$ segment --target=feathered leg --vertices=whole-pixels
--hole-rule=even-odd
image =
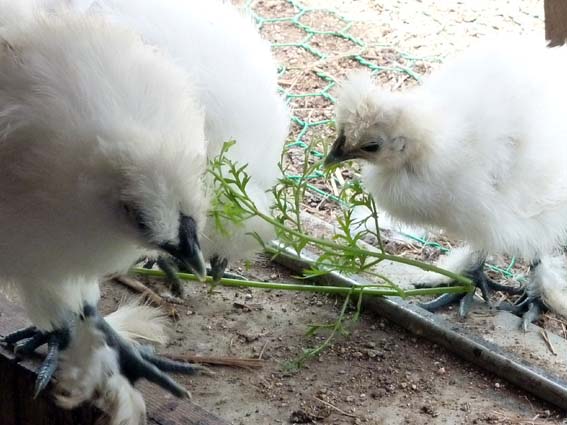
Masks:
[[[541,261],[534,261],[530,266],[530,271],[529,280],[522,295],[514,304],[506,303],[499,305],[499,309],[509,311],[522,317],[522,330],[527,331],[529,325],[539,319],[544,312],[550,310],[567,317],[567,265],[563,254],[555,256],[550,256],[542,257]]]
[[[103,333],[106,342],[116,353],[121,372],[128,380],[132,384],[143,378],[160,386],[177,397],[190,397],[190,393],[166,374],[168,372],[172,372],[192,375],[207,369],[200,366],[182,362],[178,362],[157,356],[152,351],[151,347],[147,346],[136,345],[128,341],[119,334],[113,327],[109,325],[105,319],[101,317],[95,307],[89,306],[84,307],[84,316],[91,321],[98,330]]]

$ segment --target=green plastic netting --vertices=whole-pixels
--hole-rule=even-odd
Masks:
[[[332,91],[337,84],[336,72],[326,70],[324,66],[317,66],[332,58],[340,67],[367,69],[380,80],[388,80],[394,74],[402,76],[404,85],[417,84],[429,68],[423,64],[439,62],[443,59],[437,56],[427,57],[416,57],[401,51],[393,46],[366,43],[364,39],[353,34],[353,27],[356,23],[332,10],[307,8],[296,0],[285,0],[282,7],[259,7],[261,2],[247,0],[244,4],[244,8],[255,20],[261,32],[271,43],[275,56],[280,57],[290,53],[297,56],[307,57],[308,65],[290,66],[280,61],[280,91],[291,105],[293,129],[287,148],[291,150],[305,150],[312,146],[313,137],[320,133],[320,138],[330,140],[333,132],[332,106],[336,101]],[[311,181],[308,185],[309,190],[328,202],[343,203],[329,188],[321,183],[325,176],[321,169],[308,176]],[[505,266],[487,265],[489,269],[499,273],[505,278],[522,279],[522,275],[515,272],[516,261],[513,257]],[[298,70],[303,74],[308,74],[308,88],[302,87],[298,90],[286,83],[286,77],[297,74]],[[310,108],[295,108],[298,102],[308,106],[318,101],[322,106],[323,111],[314,118],[298,111]],[[406,236],[417,243],[444,251],[449,250],[438,242],[406,234]],[[373,49],[385,50],[396,57],[393,61],[373,54]],[[322,149],[313,149],[310,153],[316,160],[324,157]],[[329,45],[341,48],[337,51],[329,51],[329,47],[323,49],[325,38]],[[273,35],[272,27],[286,30]],[[298,175],[288,173],[286,178],[299,179]]]

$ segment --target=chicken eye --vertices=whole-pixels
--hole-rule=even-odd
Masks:
[[[374,142],[369,144],[368,144],[361,147],[361,150],[371,153],[377,152],[379,149],[380,145],[378,142]]]
[[[148,232],[148,227],[144,219],[143,215],[138,208],[126,203],[121,206],[125,212],[130,220],[135,223],[139,230],[143,232]]]

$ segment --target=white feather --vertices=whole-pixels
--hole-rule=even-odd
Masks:
[[[355,75],[343,85],[337,108],[337,127],[346,137],[345,150],[365,159],[364,182],[379,206],[395,217],[411,225],[445,229],[449,236],[466,241],[469,251],[457,251],[447,257],[445,267],[460,273],[478,262],[477,253],[506,254],[520,256],[529,261],[541,258],[543,263],[531,273],[528,291],[539,293],[547,305],[561,314],[567,313],[567,277],[563,260],[550,260],[567,240],[567,144],[564,139],[567,132],[567,107],[561,99],[567,94],[567,82],[562,74],[567,65],[567,48],[546,48],[545,43],[527,38],[505,38],[483,42],[450,61],[418,87],[402,93],[390,93],[378,89],[367,75]],[[360,153],[360,149],[371,140],[380,140],[380,149],[375,153]]]
[[[218,155],[224,142],[234,139],[237,143],[229,152],[229,158],[243,165],[248,164],[247,173],[252,177],[248,187],[248,194],[262,212],[269,213],[272,202],[266,191],[275,184],[280,174],[277,166],[289,128],[289,115],[284,102],[277,92],[277,68],[268,43],[261,38],[251,18],[243,15],[229,4],[214,0],[205,1],[195,0],[91,0],[87,12],[105,16],[141,34],[145,41],[156,46],[171,56],[175,62],[189,72],[196,87],[196,94],[205,111],[205,133],[209,144],[207,155],[211,158]],[[274,228],[261,219],[251,218],[242,226],[228,226],[229,236],[217,230],[213,219],[207,222],[201,244],[206,258],[216,255],[230,259],[243,259],[260,248],[256,240],[247,234],[254,231],[266,242],[274,237]],[[84,2],[75,2],[78,8],[84,9]]]
[[[379,90],[367,78],[358,76],[343,86],[337,111],[338,128],[345,132],[348,148],[354,148],[371,136],[380,136],[386,142],[375,156],[366,156],[365,183],[380,206],[394,216],[408,223],[445,229],[451,236],[465,240],[478,250],[515,255],[530,259],[552,252],[567,237],[567,145],[564,141],[567,107],[561,101],[561,94],[567,94],[567,82],[560,71],[567,66],[567,51],[563,48],[547,49],[544,43],[522,38],[482,43],[447,64],[418,87],[403,93],[390,93]]]
[[[473,250],[470,246],[454,247],[447,255],[440,256],[436,266],[454,273],[463,275],[477,267],[480,259],[478,251]],[[416,283],[434,287],[437,286],[448,285],[452,283],[452,279],[446,276],[431,272],[424,272],[419,274]]]
[[[557,313],[567,317],[567,265],[565,255],[561,255],[549,256],[543,257],[540,264],[534,269],[530,280],[527,289],[528,294],[532,296],[539,296],[546,306]]]
[[[74,328],[70,345],[60,356],[60,366],[57,373],[56,400],[61,407],[71,409],[85,402],[91,402],[108,415],[110,419],[110,425],[138,425],[145,424],[145,403],[142,396],[120,372],[115,350],[110,348],[106,343],[103,335],[96,327],[91,318],[78,321]],[[164,314],[160,310],[139,304],[139,301],[131,301],[104,318],[122,338],[132,343],[139,341],[152,341],[164,344],[166,339]]]
[[[144,42],[138,34],[99,17],[76,14],[56,0],[35,0],[16,2],[0,0],[0,180],[0,227],[4,230],[0,246],[0,281],[16,289],[33,324],[44,331],[72,327],[70,346],[61,351],[57,387],[59,404],[69,409],[85,401],[92,401],[110,416],[112,425],[137,425],[145,422],[145,404],[142,396],[121,373],[115,350],[109,346],[91,318],[79,319],[85,305],[96,306],[99,298],[99,282],[106,276],[125,271],[142,253],[166,243],[172,245],[179,244],[179,218],[181,214],[192,217],[198,225],[202,224],[207,203],[202,180],[206,164],[206,149],[203,112],[196,101],[190,75],[167,56]],[[163,315],[147,307],[128,304],[107,318],[123,338],[160,342],[165,340]],[[140,228],[140,217],[131,213],[134,206],[144,222]]]
[[[81,311],[85,301],[97,305],[99,280],[107,275],[124,271],[146,250],[159,242],[176,242],[180,210],[202,223],[206,204],[201,182],[205,166],[204,117],[195,101],[189,75],[168,58],[142,42],[135,33],[112,26],[98,18],[75,16],[69,13],[47,14],[35,11],[2,27],[0,44],[0,226],[5,229],[0,246],[0,278],[17,289],[33,323],[45,331],[65,325],[71,314]],[[151,235],[144,235],[120,206],[127,201],[142,207]],[[12,2],[0,2],[0,14],[17,15]]]
[[[104,318],[111,327],[112,327],[128,341],[141,341],[150,342],[158,344],[164,344],[168,341],[168,337],[165,331],[167,325],[167,317],[162,310],[141,303],[140,299],[134,299],[122,305],[115,311]]]

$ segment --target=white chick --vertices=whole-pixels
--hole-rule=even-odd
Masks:
[[[109,275],[124,272],[143,252],[160,250],[175,256],[201,277],[206,271],[197,236],[208,204],[201,179],[207,165],[203,114],[196,101],[190,76],[167,56],[143,42],[136,33],[118,27],[100,18],[79,16],[63,9],[56,14],[43,12],[34,2],[24,3],[1,0],[0,17],[11,17],[0,21],[0,227],[4,230],[0,247],[0,281],[16,290],[33,326],[6,336],[3,340],[25,353],[47,343],[47,356],[38,372],[36,393],[44,388],[57,367],[59,354],[72,364],[68,350],[84,332],[85,322],[99,337],[99,347],[109,355],[95,356],[87,369],[106,371],[98,377],[132,385],[141,378],[148,379],[180,397],[188,396],[188,392],[164,373],[170,371],[194,373],[193,365],[171,363],[132,343],[98,314],[99,281]],[[98,388],[106,388],[113,393],[105,394],[115,400],[124,386],[102,382]],[[134,408],[140,409],[139,397],[132,393]],[[79,386],[83,377],[76,377]]]
[[[543,304],[567,310],[567,287],[564,260],[553,259],[567,239],[567,144],[564,139],[567,132],[567,106],[563,101],[567,86],[563,71],[567,65],[567,51],[563,48],[546,49],[545,43],[526,38],[505,37],[498,40],[486,41],[468,50],[436,71],[419,86],[400,93],[383,90],[375,86],[368,75],[354,75],[342,85],[336,112],[338,136],[325,162],[328,166],[351,158],[364,161],[364,182],[380,207],[396,218],[408,224],[443,229],[451,236],[466,241],[470,248],[457,251],[450,261],[454,271],[467,273],[473,278],[486,300],[489,288],[514,292],[514,288],[498,285],[485,276],[483,268],[487,253],[521,256],[533,265],[525,296],[513,310],[520,312],[528,311],[524,324],[536,317]],[[454,299],[453,295],[425,304],[425,308],[434,309]],[[472,301],[472,293],[461,298],[461,314],[466,314]]]
[[[147,43],[157,46],[188,72],[195,84],[197,98],[205,110],[205,135],[208,142],[207,156],[211,159],[219,154],[224,143],[230,140],[237,141],[226,157],[242,165],[247,164],[246,172],[251,178],[246,191],[261,211],[268,214],[272,204],[271,193],[266,193],[277,181],[281,174],[278,167],[284,143],[289,130],[289,113],[284,101],[277,91],[277,67],[267,42],[262,39],[250,17],[244,15],[232,5],[215,0],[206,1],[168,0],[70,0],[76,9],[86,13],[103,15],[139,33]],[[255,233],[264,241],[270,241],[274,236],[274,227],[254,216],[241,226],[228,226],[229,234],[217,231],[214,220],[208,220],[203,232],[201,243],[204,255],[211,262],[212,274],[215,279],[221,278],[229,260],[244,259],[262,248],[250,233]],[[175,278],[175,274],[168,262],[160,261],[160,265],[169,274],[175,295],[182,294],[182,286]]]

